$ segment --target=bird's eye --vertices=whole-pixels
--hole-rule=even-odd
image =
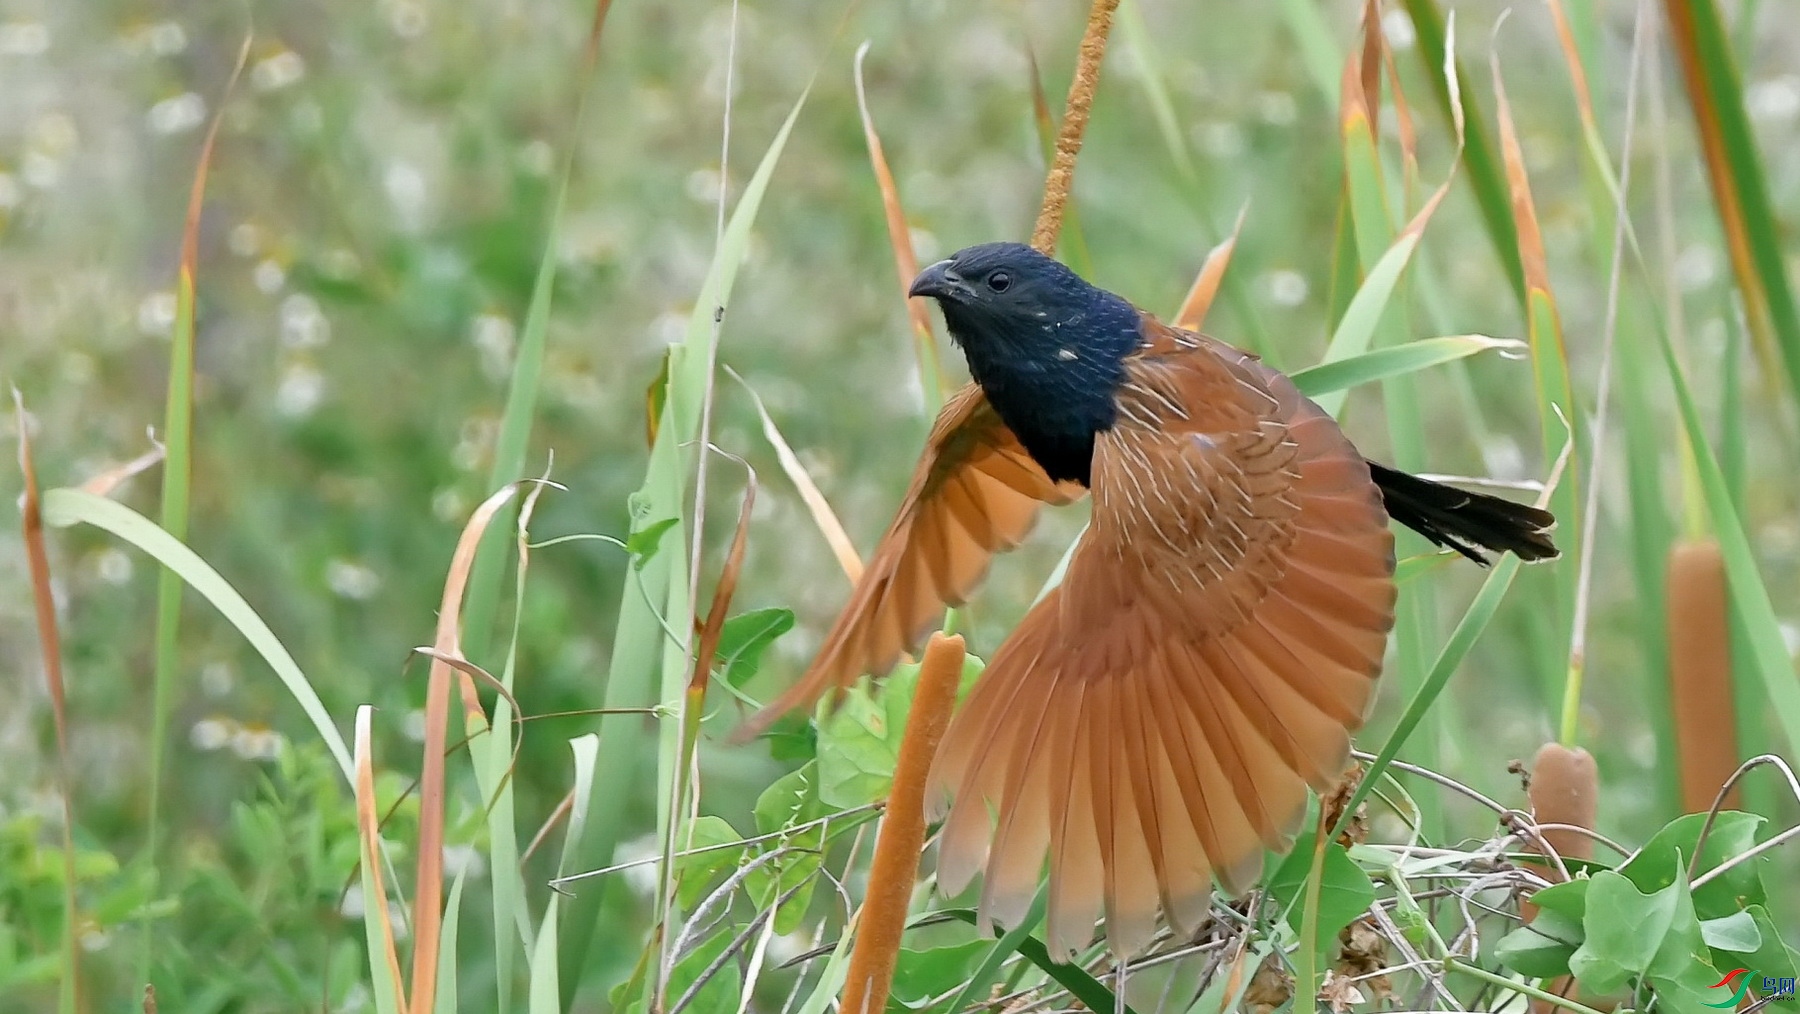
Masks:
[[[1011,286],[1012,280],[1008,272],[1001,270],[990,274],[986,281],[987,286],[994,292],[1003,293]]]

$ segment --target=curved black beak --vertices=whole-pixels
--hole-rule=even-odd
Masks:
[[[951,260],[946,259],[930,265],[921,272],[909,287],[908,295],[912,297],[928,296],[938,298],[951,298],[966,294],[970,291],[963,279],[953,269]]]

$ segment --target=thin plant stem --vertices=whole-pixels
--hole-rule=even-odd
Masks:
[[[1030,245],[1046,255],[1054,255],[1072,186],[1076,160],[1082,145],[1108,39],[1119,0],[1094,0],[1080,47],[1075,75],[1071,83],[1064,115],[1056,141],[1039,216]]]

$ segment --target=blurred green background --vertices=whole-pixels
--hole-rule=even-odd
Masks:
[[[449,551],[484,482],[568,136],[591,7],[568,0],[185,3],[0,0],[0,378],[23,393],[43,484],[73,484],[143,451],[162,418],[181,226],[200,143],[248,29],[249,66],[224,115],[200,228],[192,544],[269,620],[344,725],[358,703],[377,705],[385,761],[412,772],[425,667],[407,653],[430,640]],[[743,4],[729,76],[730,4],[620,2],[609,18],[560,226],[547,369],[530,459],[569,488],[543,497],[533,534],[624,533],[646,453],[644,397],[666,345],[680,337],[713,251],[726,80],[734,85],[727,184],[734,198],[802,88],[814,89],[774,177],[724,323],[720,357],[756,390],[865,553],[888,521],[929,425],[851,80],[852,51],[867,38],[867,93],[924,263],[969,243],[1028,234],[1044,173],[1031,102],[1031,54],[1059,104],[1086,5],[1063,1]],[[89,528],[52,536],[67,663],[79,843],[92,860],[94,998],[130,997],[144,904],[182,969],[227,965],[213,1009],[272,1010],[360,975],[359,925],[338,911],[355,847],[293,877],[270,857],[310,826],[340,846],[352,817],[332,772],[281,744],[316,746],[292,702],[236,633],[190,593],[184,618],[161,880],[132,863],[144,844],[155,568],[144,556]],[[1206,254],[1247,204],[1231,280],[1207,327],[1291,370],[1317,361],[1329,334],[1332,254],[1342,177],[1335,74],[1297,41],[1296,24],[1323,27],[1333,61],[1352,51],[1358,4],[1133,2],[1109,58],[1075,192],[1096,282],[1169,315]],[[1705,411],[1714,413],[1733,357],[1745,374],[1744,514],[1789,644],[1800,639],[1800,552],[1793,406],[1739,338],[1731,285],[1682,87],[1664,51],[1637,138],[1633,209]],[[1488,55],[1498,54],[1518,120],[1583,413],[1592,413],[1606,295],[1568,72],[1542,3],[1452,2],[1469,88],[1493,112]],[[1652,713],[1665,694],[1629,561],[1624,471],[1604,465],[1581,742],[1600,758],[1602,831],[1635,842],[1667,820],[1671,774]],[[56,788],[50,720],[16,525],[0,531],[0,858],[0,980],[41,985],[57,931],[28,864],[53,865]],[[1561,671],[1540,671],[1543,632],[1523,583],[1440,704],[1440,768],[1504,802],[1523,798],[1507,764],[1554,736]],[[849,587],[776,461],[742,387],[721,379],[714,442],[751,462],[762,481],[737,608],[788,606],[801,621],[764,663],[759,695],[797,675]],[[519,633],[518,699],[534,715],[599,706],[626,558],[596,541],[538,551]],[[1469,362],[1469,388],[1428,376],[1420,385],[1431,471],[1520,481],[1544,475],[1527,365],[1487,355]],[[1419,262],[1434,281],[1404,316],[1409,333],[1525,336],[1521,312],[1463,178],[1426,235]],[[1783,2],[1727,5],[1778,217],[1800,216],[1800,10]],[[992,651],[1082,522],[1080,507],[1047,519],[1030,545],[999,563],[972,610],[974,651]],[[594,726],[580,715],[530,725],[517,775],[522,834],[542,822],[570,784],[565,740]],[[1428,89],[1406,13],[1390,8],[1384,23],[1410,104],[1427,187],[1447,172],[1452,135]],[[1618,140],[1634,5],[1598,4],[1598,52],[1614,73],[1592,81],[1608,143]],[[780,767],[760,749],[708,754],[707,807],[737,818]],[[641,894],[614,892],[602,938],[627,972],[642,933]],[[1482,576],[1463,566],[1438,574],[1429,607],[1448,630]],[[1372,457],[1388,453],[1379,396],[1353,395],[1346,427]],[[651,784],[617,784],[639,851],[655,824]],[[728,536],[740,476],[717,465],[711,536]],[[154,517],[159,473],[151,470],[117,496]],[[1178,151],[1159,122],[1150,74],[1171,101]],[[1681,516],[1673,443],[1664,472],[1668,518]],[[1391,681],[1374,726],[1389,727],[1399,707]]]

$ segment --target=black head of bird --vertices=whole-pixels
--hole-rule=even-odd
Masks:
[[[933,297],[942,309],[951,336],[965,354],[971,373],[1001,416],[1054,479],[1088,482],[1094,434],[1111,428],[1116,418],[1115,391],[1124,380],[1124,360],[1141,342],[1141,314],[1130,302],[1087,282],[1063,264],[1021,243],[997,242],[968,247],[920,272],[908,294]]]

